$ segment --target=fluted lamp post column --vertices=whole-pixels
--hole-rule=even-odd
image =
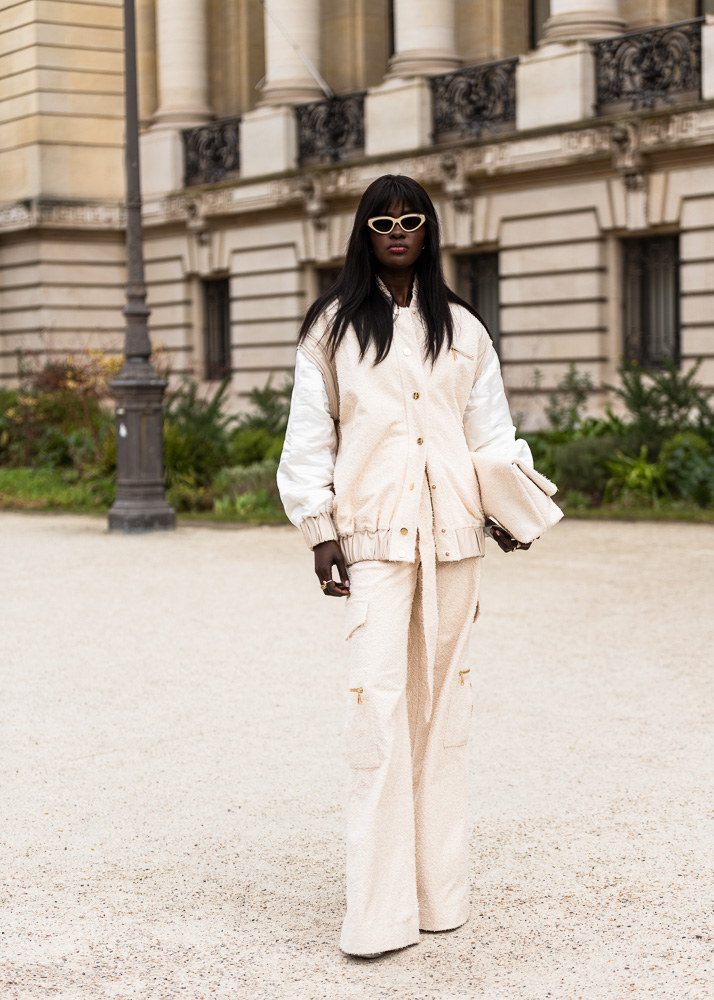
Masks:
[[[134,0],[124,0],[127,209],[127,302],[123,313],[126,319],[125,359],[122,369],[111,385],[116,404],[117,488],[116,499],[108,514],[109,530],[136,532],[175,528],[175,513],[165,498],[163,458],[163,414],[162,403],[166,383],[154,370],[150,362],[151,348],[147,322],[150,311],[147,306],[144,272],[139,161],[135,18]]]

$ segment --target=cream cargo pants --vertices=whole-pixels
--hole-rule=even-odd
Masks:
[[[469,633],[477,612],[481,558],[439,564],[434,560],[433,539],[423,539],[433,548],[422,551],[415,564],[368,560],[350,566],[351,595],[346,602],[345,635],[350,649],[345,740],[350,768],[347,807],[347,908],[339,944],[344,953],[359,955],[400,948],[419,941],[419,929],[435,931],[457,927],[469,917],[467,809],[468,787],[467,745],[473,705],[471,675],[466,657]],[[430,633],[425,588],[438,614],[438,625]]]

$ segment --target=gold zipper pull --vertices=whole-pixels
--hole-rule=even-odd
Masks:
[[[470,668],[468,669],[459,671],[460,681],[461,686],[464,686],[464,675],[470,672]]]
[[[353,692],[358,693],[358,698],[357,700],[358,704],[362,704],[362,694],[363,690],[362,686],[357,688],[351,688],[349,692]]]
[[[458,360],[457,359],[457,354],[455,349],[453,348],[452,347],[452,352],[454,361]]]

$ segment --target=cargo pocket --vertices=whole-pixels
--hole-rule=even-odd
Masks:
[[[367,619],[368,601],[364,600],[356,600],[351,597],[346,600],[344,631],[345,640],[348,640],[358,628],[364,625]]]
[[[374,709],[371,692],[366,686],[350,687],[348,708],[345,727],[345,743],[348,761],[351,768],[374,768],[379,766],[380,760],[377,743]]]
[[[473,693],[469,669],[460,670],[453,681],[443,745],[447,747],[463,746],[468,742],[473,706]]]

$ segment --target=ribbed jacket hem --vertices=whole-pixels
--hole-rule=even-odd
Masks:
[[[356,532],[350,535],[340,535],[339,540],[347,565],[366,560],[382,560],[389,561],[393,534],[397,529],[388,528],[371,531]],[[437,551],[437,560],[450,562],[484,555],[484,525],[474,525],[453,529],[450,533],[448,555],[441,556]],[[414,561],[415,556],[413,551],[408,558],[390,561]]]
[[[337,540],[337,534],[332,517],[329,513],[323,512],[314,517],[307,517],[301,522],[299,526],[308,547],[312,550],[316,545],[329,540]]]

